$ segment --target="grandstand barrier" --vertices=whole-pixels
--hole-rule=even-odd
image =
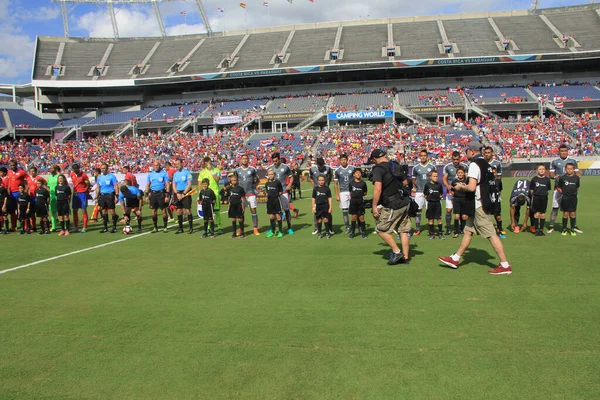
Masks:
[[[299,113],[292,113],[272,114],[268,114],[262,115],[262,119],[266,121],[277,120],[300,120],[304,119],[309,118],[315,114],[311,112],[304,113],[302,112],[297,112]]]
[[[348,120],[364,120],[383,119],[394,118],[394,110],[380,110],[378,111],[353,111],[345,112],[329,113],[327,117],[329,121]]]

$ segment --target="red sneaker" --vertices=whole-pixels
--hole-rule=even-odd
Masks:
[[[509,264],[509,266],[505,268],[503,267],[499,264],[496,268],[493,269],[488,271],[489,274],[494,275],[512,274],[512,270],[510,266]]]
[[[438,260],[447,266],[453,269],[458,269],[459,265],[459,263],[458,261],[454,261],[451,257],[447,256],[449,257],[440,256],[439,258],[438,256]]]
[[[421,230],[418,230],[414,232],[413,235],[414,236],[419,236],[421,234]]]

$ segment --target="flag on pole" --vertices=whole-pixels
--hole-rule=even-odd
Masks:
[[[309,2],[314,3],[314,0],[309,0]]]
[[[263,1],[263,6],[265,7],[269,7],[269,3],[265,1],[264,3]]]
[[[291,5],[293,2],[293,0],[287,0]]]
[[[219,7],[217,10],[219,10],[217,11],[223,13],[224,11],[224,9]]]
[[[240,5],[239,3],[240,7],[245,9],[246,8],[246,4],[244,3],[240,3]]]
[[[187,14],[186,11],[181,11],[180,14],[182,15],[186,15]]]

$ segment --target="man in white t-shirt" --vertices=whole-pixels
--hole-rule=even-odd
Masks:
[[[469,202],[469,197],[473,199],[471,207],[475,209],[467,210],[468,219],[467,219],[463,238],[460,246],[457,252],[448,257],[439,256],[439,260],[450,268],[457,269],[459,266],[459,261],[470,244],[474,233],[476,233],[488,239],[500,260],[500,264],[495,268],[487,272],[493,275],[511,274],[512,270],[510,265],[507,260],[502,243],[499,237],[497,236],[491,216],[484,211],[481,194],[481,185],[488,185],[487,181],[494,178],[489,165],[481,155],[481,144],[476,141],[472,141],[467,145],[466,152],[467,158],[470,162],[468,172],[468,184],[461,184],[456,186],[455,190],[466,192],[466,201]]]

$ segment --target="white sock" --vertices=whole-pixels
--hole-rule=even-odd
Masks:
[[[506,268],[507,268],[511,265],[507,262],[502,262],[500,263],[501,267]]]
[[[460,260],[460,256],[459,256],[456,254],[452,254],[450,257],[453,259],[451,260],[458,262]]]

